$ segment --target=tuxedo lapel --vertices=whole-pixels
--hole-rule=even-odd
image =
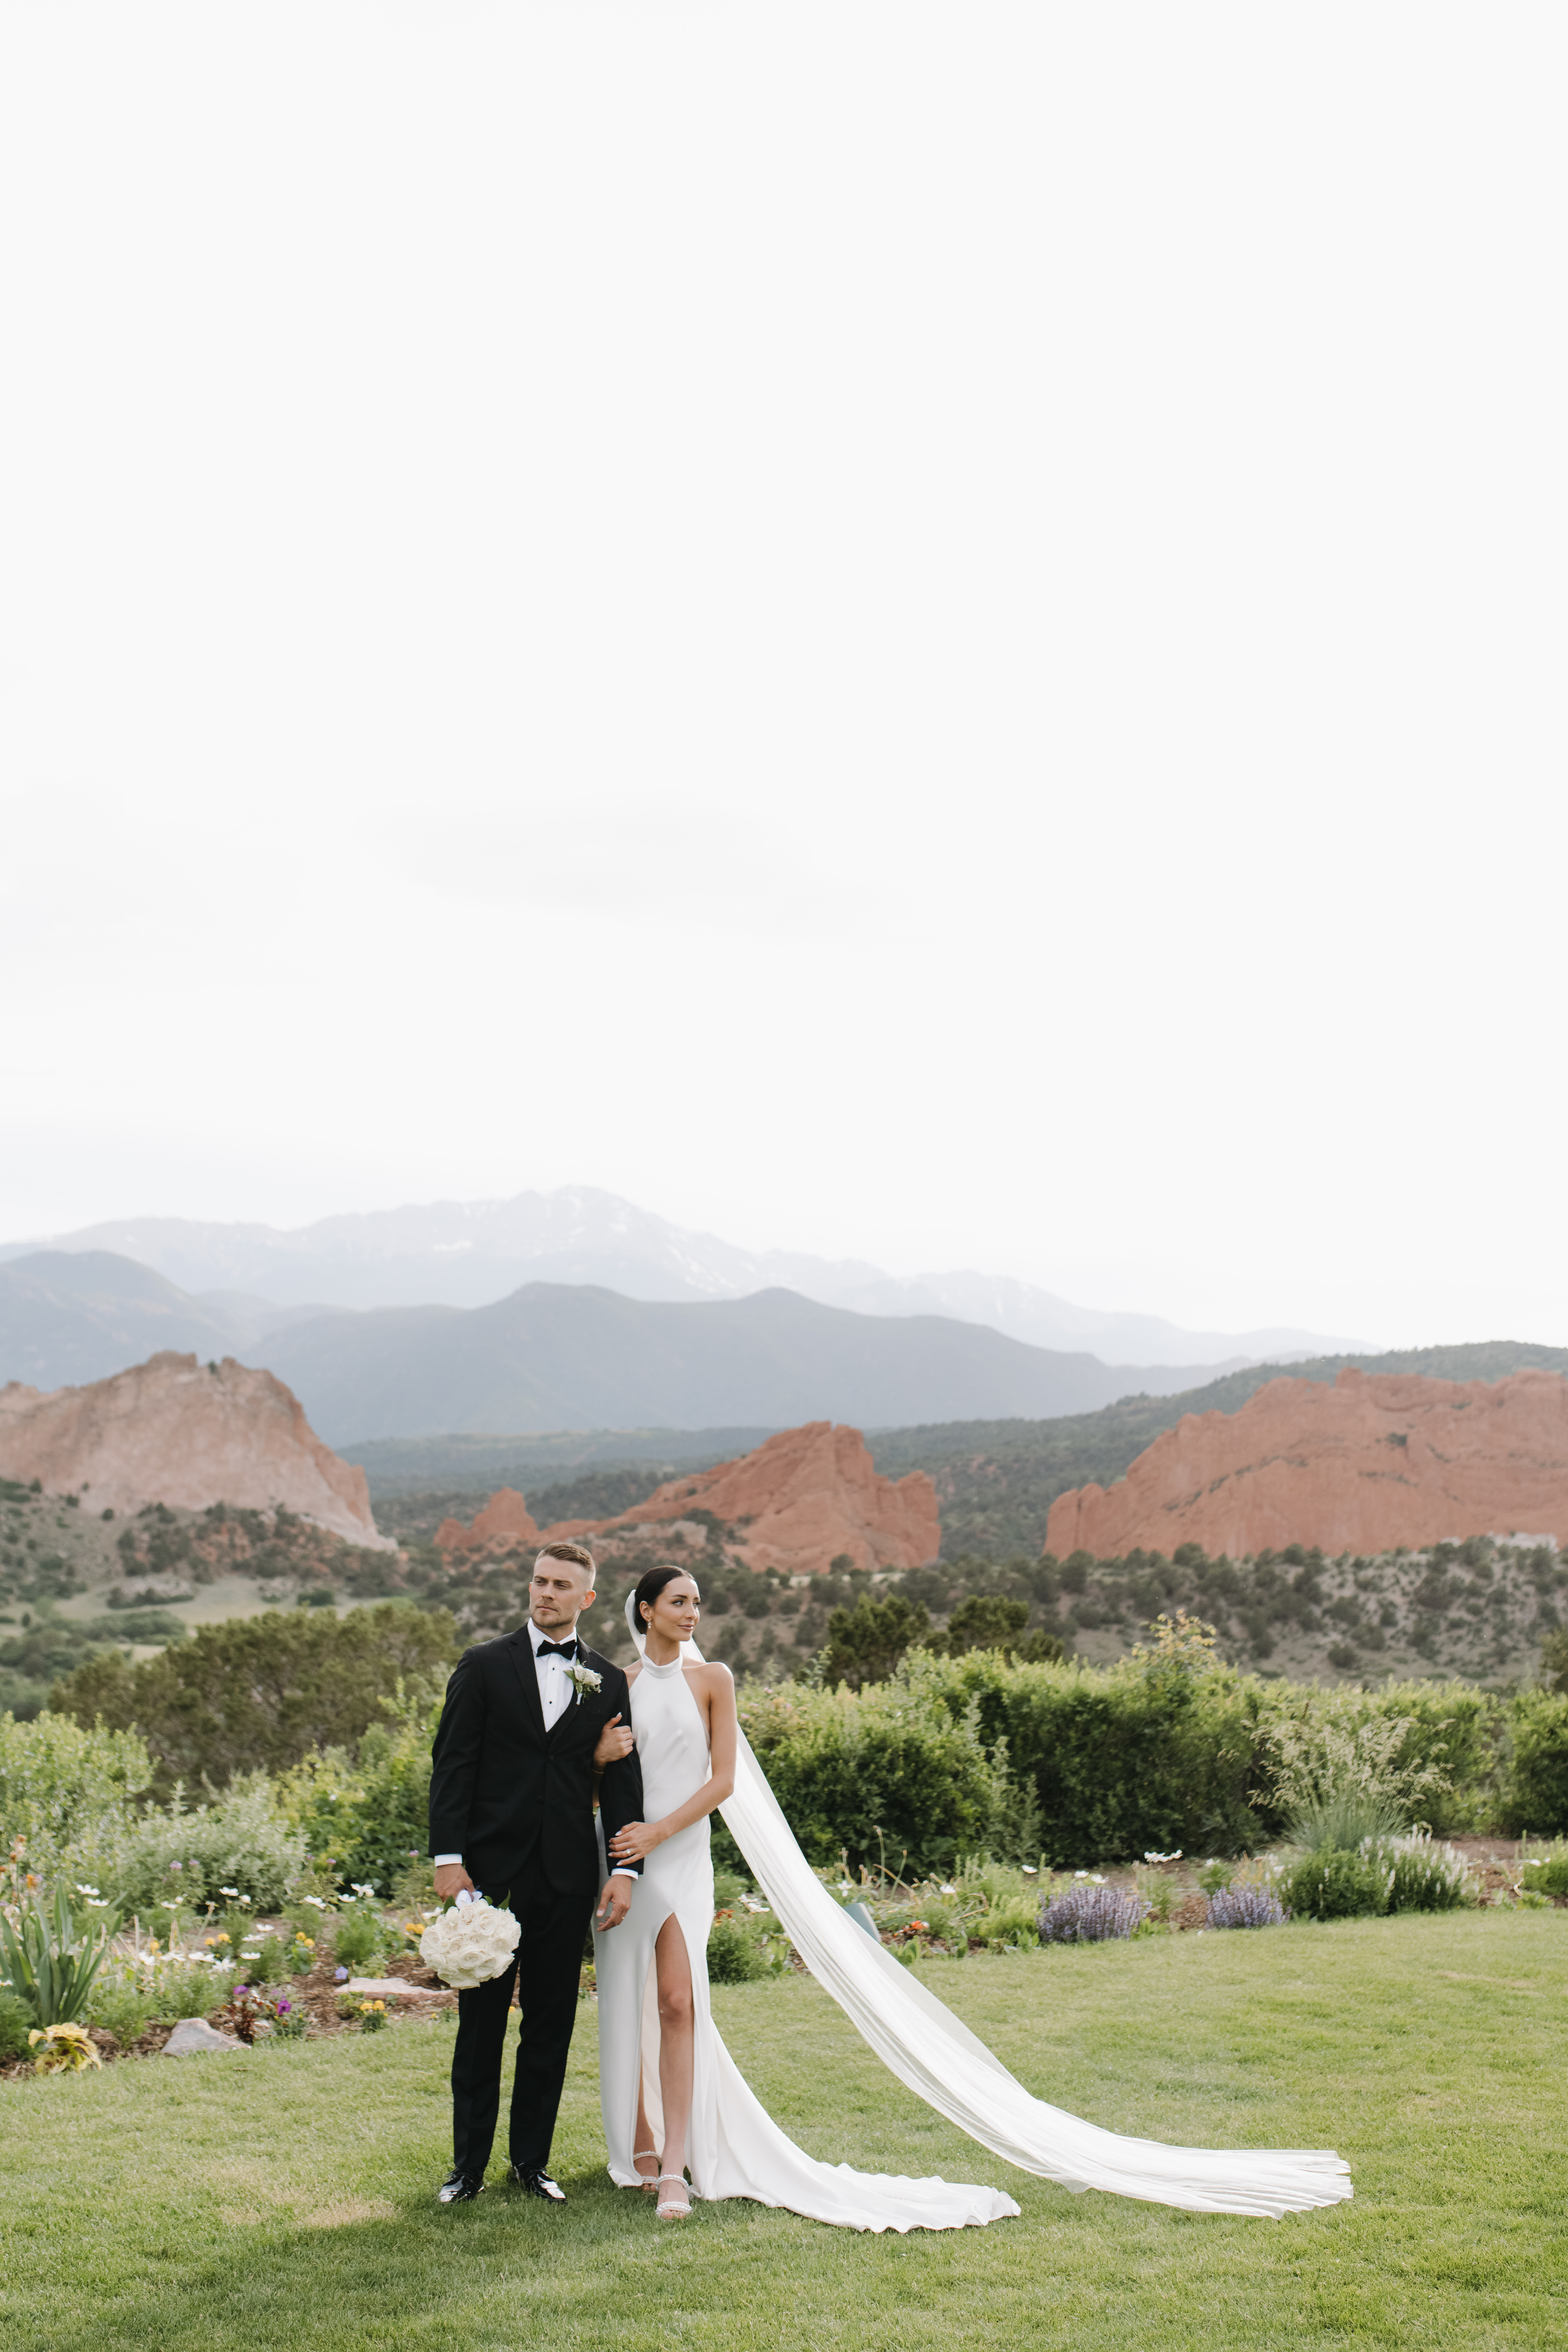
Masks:
[[[580,1692],[572,1685],[566,1706],[545,1735],[547,1746],[553,1745],[563,1729],[573,1718],[581,1706],[590,1705],[595,1694]],[[575,1664],[602,1674],[606,1662],[597,1657],[579,1636]]]
[[[524,1716],[538,1740],[543,1745],[547,1738],[531,1638],[525,1630],[511,1639],[510,1649],[521,1692]]]

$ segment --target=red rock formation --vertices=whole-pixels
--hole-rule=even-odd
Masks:
[[[315,1436],[292,1392],[270,1373],[227,1360],[212,1370],[193,1356],[165,1351],[110,1379],[47,1393],[15,1381],[0,1390],[0,1475],[26,1482],[37,1477],[47,1494],[79,1493],[84,1508],[130,1513],[153,1501],[195,1510],[216,1502],[266,1510],[280,1505],[357,1544],[379,1549],[396,1549],[374,1528],[363,1470],[342,1463]]]
[[[610,1520],[565,1522],[544,1529],[542,1541],[570,1537],[588,1543],[687,1518],[693,1510],[712,1511],[725,1525],[738,1524],[738,1541],[729,1548],[755,1570],[773,1566],[787,1572],[826,1571],[836,1556],[848,1555],[859,1568],[910,1567],[935,1559],[941,1543],[936,1490],[927,1474],[916,1471],[895,1482],[877,1474],[860,1431],[821,1421],[777,1434],[747,1456],[706,1472],[668,1481],[645,1502]]]
[[[441,1522],[434,1540],[443,1552],[475,1550],[520,1543],[536,1545],[540,1533],[521,1492],[508,1487],[500,1489],[468,1526],[451,1517]]]
[[[1061,1558],[1080,1548],[1105,1558],[1139,1549],[1172,1553],[1182,1541],[1195,1540],[1210,1554],[1237,1557],[1292,1542],[1368,1554],[1483,1533],[1552,1535],[1568,1543],[1568,1381],[1560,1374],[1528,1369],[1490,1385],[1344,1370],[1332,1386],[1284,1377],[1264,1385],[1234,1414],[1189,1415],[1154,1441],[1110,1490],[1092,1484],[1058,1497],[1049,1514],[1046,1548]]]

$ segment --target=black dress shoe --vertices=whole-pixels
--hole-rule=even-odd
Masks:
[[[567,2201],[563,2191],[555,2181],[542,2170],[522,2168],[514,2164],[509,2168],[508,2179],[528,2195],[555,2203],[563,2203]]]
[[[438,2191],[438,2201],[445,2205],[475,2199],[481,2193],[484,2184],[482,2177],[454,2169]]]

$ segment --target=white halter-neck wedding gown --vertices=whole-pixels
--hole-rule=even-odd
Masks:
[[[658,1846],[647,1859],[625,1921],[595,1937],[595,1973],[599,1997],[602,2109],[611,2177],[621,2188],[639,2185],[633,2160],[639,2076],[655,2147],[662,2140],[654,1945],[664,1922],[673,1914],[685,1938],[691,1966],[695,2014],[694,2085],[687,2157],[694,2195],[704,2200],[744,2198],[835,2224],[868,2231],[956,2228],[1019,2213],[1016,2201],[995,2189],[925,2179],[865,2174],[810,2158],[773,2124],[740,2074],[711,2020],[705,1952],[714,1909],[710,1819],[704,1818]],[[645,1820],[658,1822],[682,1805],[710,1776],[707,1729],[679,1658],[661,1667],[645,1660],[631,1691],[631,1717],[643,1776]]]
[[[743,1733],[739,1734],[734,1792],[719,1809],[768,1903],[809,1969],[892,2072],[931,2106],[1007,2162],[1077,2191],[1092,2188],[1184,2210],[1277,2218],[1351,2199],[1349,2168],[1333,2150],[1202,2150],[1114,2134],[1034,2097],[925,1985],[844,1912],[812,1872]],[[647,1860],[624,1923],[595,1940],[600,2016],[602,2108],[612,2179],[630,2188],[639,2070],[655,2144],[661,2139],[653,1944],[672,1912],[687,1938],[696,2005],[695,2083],[688,2156],[695,2193],[702,2198],[744,2197],[860,2230],[961,2227],[1017,2213],[1016,2204],[995,2189],[863,2173],[811,2160],[775,2126],[744,2082],[711,2022],[704,1954],[714,1906],[708,1819],[659,1845]],[[679,1807],[710,1775],[706,1733],[683,1667],[702,1658],[689,1642],[668,1666],[644,1665],[631,1689],[631,1722],[644,1777],[644,1819],[656,1822]]]

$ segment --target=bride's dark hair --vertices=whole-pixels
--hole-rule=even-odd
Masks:
[[[643,1613],[645,1606],[650,1608],[668,1584],[677,1579],[685,1576],[695,1581],[689,1570],[676,1565],[661,1565],[647,1572],[635,1589],[635,1618],[639,1629],[647,1625]]]

